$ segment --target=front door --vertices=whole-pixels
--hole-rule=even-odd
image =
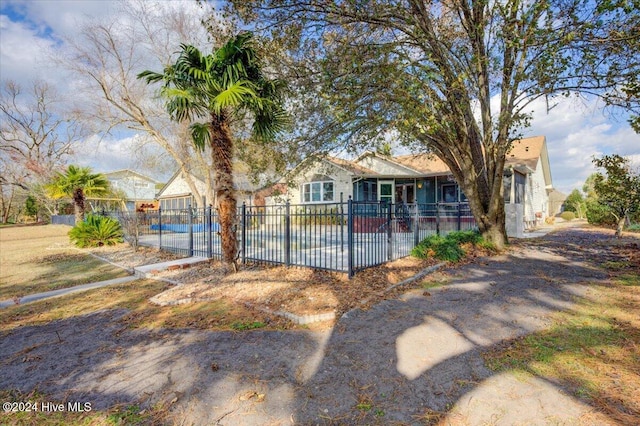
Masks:
[[[379,181],[378,188],[378,201],[385,202],[390,204],[393,203],[394,197],[394,181]]]
[[[413,204],[415,201],[415,188],[413,183],[408,183],[404,184],[396,184],[396,195],[395,199],[396,203],[403,204]]]

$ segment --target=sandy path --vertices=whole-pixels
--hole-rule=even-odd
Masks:
[[[532,242],[508,255],[489,258],[453,271],[450,283],[434,290],[408,292],[399,300],[388,300],[367,311],[350,311],[329,331],[256,331],[239,333],[186,330],[146,331],[129,329],[118,321],[125,311],[105,311],[41,326],[20,328],[0,338],[0,389],[16,388],[26,393],[35,388],[57,401],[91,402],[96,409],[109,407],[116,403],[148,405],[163,402],[170,406],[175,424],[229,425],[274,424],[390,424],[424,424],[430,412],[452,409],[448,421],[454,424],[572,423],[591,410],[548,383],[514,381],[510,375],[495,375],[485,367],[480,352],[504,340],[545,328],[552,312],[570,307],[572,299],[588,291],[586,283],[606,280],[605,273],[589,264],[589,240],[606,236],[569,228],[550,235],[541,242]],[[478,409],[477,402],[482,401],[483,410]]]

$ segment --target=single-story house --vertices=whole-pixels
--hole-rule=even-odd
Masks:
[[[190,205],[195,207],[197,204],[186,180],[184,172],[178,170],[161,189],[156,195],[158,201],[160,206],[163,210],[172,209],[184,209]],[[246,173],[236,173],[234,176],[234,183],[239,206],[244,202],[248,204],[253,204],[260,186],[253,183]],[[202,174],[197,173],[190,173],[194,183],[202,197],[203,205],[213,204],[215,201],[206,199],[206,184]]]
[[[292,204],[318,204],[345,201],[350,197],[356,201],[385,201],[397,204],[457,203],[466,201],[466,197],[460,189],[446,165],[437,157],[426,154],[418,154],[389,157],[368,151],[352,161],[331,157],[324,157],[305,161],[292,170],[288,178],[289,188],[285,196]],[[550,167],[545,136],[537,136],[516,141],[507,157],[504,175],[505,204],[522,206],[518,214],[525,227],[531,227],[542,221],[551,214],[548,195],[553,189]]]

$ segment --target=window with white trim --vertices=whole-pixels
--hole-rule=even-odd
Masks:
[[[334,202],[334,181],[316,181],[302,184],[302,203],[309,203]]]

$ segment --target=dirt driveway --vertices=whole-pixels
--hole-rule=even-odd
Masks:
[[[589,424],[593,409],[566,395],[559,386],[531,378],[515,381],[512,376],[495,374],[485,366],[481,353],[504,341],[547,327],[550,313],[570,308],[575,297],[586,295],[590,283],[604,282],[608,275],[594,264],[593,242],[611,235],[567,228],[540,239],[519,243],[509,254],[480,260],[452,271],[447,284],[433,289],[408,291],[397,299],[384,301],[367,310],[348,311],[330,330],[218,332],[192,330],[132,331],[118,321],[127,311],[104,311],[36,327],[22,327],[0,337],[0,389],[38,390],[56,401],[91,402],[95,409],[107,408],[119,403],[146,406],[162,403],[171,407],[170,421],[176,424],[221,425],[351,424],[427,424],[439,412],[448,412],[444,424]]]

